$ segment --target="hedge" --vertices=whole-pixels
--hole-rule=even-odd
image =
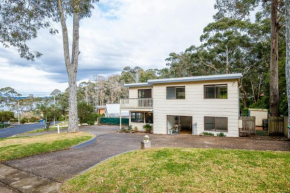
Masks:
[[[100,122],[101,124],[112,125],[120,125],[120,119],[118,118],[100,118]],[[129,118],[122,118],[122,125],[129,125]]]

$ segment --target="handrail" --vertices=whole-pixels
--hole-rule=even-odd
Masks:
[[[132,98],[128,99],[120,99],[120,106],[122,109],[139,108],[153,108],[153,99],[151,98]]]

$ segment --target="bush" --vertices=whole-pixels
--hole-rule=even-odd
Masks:
[[[40,120],[36,117],[31,117],[29,120],[29,122],[38,122]]]
[[[14,119],[10,119],[10,122],[14,123],[18,122],[18,119],[12,118]]]
[[[146,132],[150,133],[152,130],[152,125],[148,124],[146,124],[142,127],[146,130]]]
[[[249,111],[248,108],[244,108],[242,111],[241,115],[244,116],[248,116],[249,115]]]
[[[10,111],[0,111],[0,122],[7,122],[11,120],[9,119],[14,119],[14,113]]]
[[[218,133],[217,136],[220,137],[225,137],[227,136],[223,133]]]
[[[214,136],[214,134],[209,132],[203,132],[203,135],[208,136]]]
[[[58,119],[58,121],[64,121],[65,119],[65,117],[64,116],[60,116]]]
[[[91,120],[86,122],[88,123],[86,124],[90,125],[94,125],[95,123],[95,121]]]
[[[28,122],[27,118],[22,118],[20,121],[21,124],[24,124]]]
[[[136,125],[134,128],[134,131],[138,131],[138,127]]]

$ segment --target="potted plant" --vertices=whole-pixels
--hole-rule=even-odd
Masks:
[[[147,133],[151,133],[152,129],[152,125],[148,124],[146,124],[142,127],[146,130]]]

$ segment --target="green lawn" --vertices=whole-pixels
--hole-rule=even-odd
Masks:
[[[35,133],[39,133],[46,132],[47,130],[45,128],[41,128],[39,129],[38,129],[26,132],[21,134],[22,135],[30,134]],[[48,131],[54,131],[58,130],[57,129],[57,127],[50,127]],[[66,130],[69,128],[65,127],[60,127],[60,130],[65,130],[66,128]]]
[[[69,148],[70,147],[93,138],[92,134],[81,132],[76,133],[71,133],[49,134],[44,135],[29,137],[18,137],[2,139],[0,141],[0,162],[3,161],[25,157],[38,154],[50,152]]]
[[[140,150],[127,153],[110,159],[98,165],[92,169],[65,182],[62,187],[61,192],[290,192],[290,152],[258,151],[236,150],[206,149],[178,148],[164,148],[160,149]]]

